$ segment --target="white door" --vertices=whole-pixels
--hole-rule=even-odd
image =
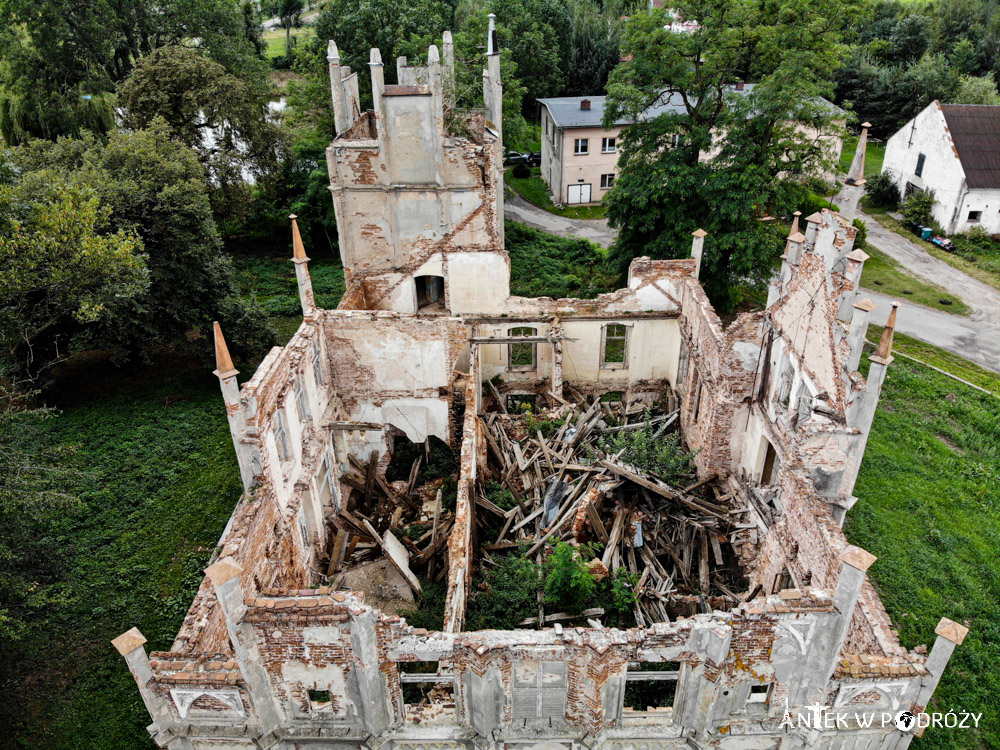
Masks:
[[[568,186],[568,204],[590,203],[591,199],[591,184],[573,184]]]

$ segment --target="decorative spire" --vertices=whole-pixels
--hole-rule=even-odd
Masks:
[[[327,58],[329,62],[339,65],[340,60],[339,51],[335,41],[329,39],[327,53]]]
[[[297,215],[293,214],[289,216],[292,223],[293,253],[293,261],[304,262],[309,260],[305,253],[304,246],[297,223]]]
[[[214,342],[216,361],[216,368],[215,373],[221,380],[238,374],[235,368],[220,326],[217,321],[213,323],[214,333]]]
[[[869,122],[862,123],[862,131],[857,144],[855,154],[846,181],[847,185],[864,184],[865,160],[868,130],[871,126]]]
[[[499,54],[498,45],[496,35],[495,21],[496,17],[492,12],[488,17],[489,21],[487,52],[487,55]]]
[[[897,314],[897,310],[899,306],[899,301],[894,301],[886,324],[883,330],[879,345],[875,356],[884,361],[890,360],[892,353],[892,347]]]
[[[793,222],[790,229],[789,236],[790,237],[800,232],[799,225],[799,219],[802,213],[801,211],[795,211],[793,215]]]

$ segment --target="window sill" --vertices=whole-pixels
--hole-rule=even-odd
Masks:
[[[626,363],[600,363],[600,369],[613,370],[623,370],[628,369]]]

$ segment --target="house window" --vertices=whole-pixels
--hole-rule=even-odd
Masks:
[[[982,212],[980,211],[970,211],[968,215],[968,222],[978,222],[981,220]]]
[[[321,362],[321,347],[319,341],[317,340],[313,342],[312,351],[312,365],[317,386],[320,386],[324,384],[324,377]]]
[[[300,510],[297,517],[298,526],[302,544],[304,550],[308,551],[311,543],[307,522],[306,522],[303,510]]]
[[[602,153],[615,153],[617,149],[616,148],[616,138],[612,137],[613,138],[602,138]]]
[[[589,153],[589,139],[575,139],[574,144],[574,153],[577,155],[585,155]]]
[[[628,328],[625,324],[608,324],[603,327],[602,358],[602,366],[612,368],[622,368],[626,367]]]
[[[306,396],[302,380],[302,377],[298,377],[295,382],[294,387],[294,394],[298,419],[302,425],[310,421],[310,413]]]
[[[508,350],[510,369],[516,371],[526,371],[534,370],[536,365],[537,344],[530,342],[508,344]],[[536,335],[536,329],[531,327],[514,327],[509,330],[509,335],[515,337]]]
[[[275,440],[279,461],[285,461],[291,458],[291,454],[289,449],[286,424],[283,410],[278,410],[276,414],[275,423],[272,430]]]
[[[922,176],[923,169],[925,164],[926,155],[922,153],[919,153],[917,163],[914,174],[919,177]]]
[[[615,174],[605,174],[601,175],[601,189],[610,189],[613,185],[615,178]]]

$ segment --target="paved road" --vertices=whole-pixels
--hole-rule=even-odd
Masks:
[[[608,226],[606,220],[584,220],[565,218],[549,212],[535,206],[519,196],[508,191],[505,198],[505,217],[507,218],[556,235],[576,238],[581,237],[608,248],[617,235],[615,231]]]

